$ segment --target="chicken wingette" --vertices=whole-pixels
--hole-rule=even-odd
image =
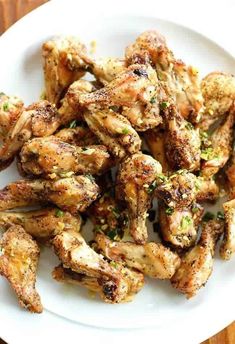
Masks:
[[[156,243],[152,242],[141,245],[136,244],[131,242],[123,242],[111,241],[108,237],[103,234],[98,233],[95,238],[98,247],[103,252],[104,256],[114,261],[123,262],[129,267],[140,271],[147,276],[154,278],[163,279],[170,279],[174,274],[180,264],[180,259],[176,253],[174,253],[160,243]]]
[[[182,61],[175,58],[172,52],[167,46],[165,38],[158,32],[153,30],[144,32],[137,38],[135,42],[126,48],[126,60],[128,65],[135,63],[150,64],[156,69],[158,77],[165,90],[168,95],[174,102],[182,116],[192,122],[197,122],[199,118],[199,113],[201,109],[203,101],[200,86],[198,71],[194,67],[185,65]]]
[[[138,134],[132,127],[129,121],[123,116],[115,112],[110,109],[104,110],[95,110],[91,112],[89,111],[85,112],[84,117],[91,131],[99,138],[100,142],[106,146],[110,153],[116,157],[121,159],[125,157],[126,155],[133,154],[139,151],[141,146],[141,140]]]
[[[58,106],[61,98],[71,83],[81,78],[85,73],[88,66],[91,62],[91,60],[88,55],[85,45],[76,37],[69,36],[71,37],[60,37],[49,40],[42,45],[42,54],[44,61],[44,69],[45,91],[46,99],[57,106]]]
[[[153,192],[157,175],[161,174],[162,170],[160,163],[149,155],[145,155],[141,153],[137,153],[129,157],[128,157],[120,164],[117,176],[116,185],[116,192],[117,198],[125,203],[128,209],[129,221],[129,231],[136,243],[143,244],[145,243],[148,237],[146,223],[147,213],[150,207],[153,196]]]
[[[70,230],[57,235],[52,241],[55,252],[58,256],[65,268],[69,268],[76,273],[85,275],[92,278],[97,280],[101,296],[105,302],[114,303],[118,303],[127,300],[129,296],[133,294],[133,288],[137,293],[143,285],[143,275],[138,273],[132,272],[132,277],[130,279],[131,271],[121,271],[123,267],[117,268],[115,264],[108,263],[103,257],[88,246],[82,236],[78,233],[72,230]]]
[[[20,160],[21,168],[26,174],[41,177],[54,179],[56,178],[65,177],[74,174],[90,174],[94,175],[103,173],[115,165],[114,161],[108,152],[106,147],[102,145],[98,145],[82,147],[72,145],[60,140],[53,136],[43,138],[36,138],[26,143],[23,147],[20,154]]]
[[[13,225],[3,235],[0,241],[0,274],[7,279],[15,292],[18,298],[20,306],[25,308],[34,313],[40,313],[43,311],[43,307],[41,303],[40,297],[35,287],[38,262],[40,253],[38,245],[32,238],[21,226]]]
[[[224,226],[223,221],[219,220],[211,220],[208,222],[204,222],[202,228],[202,232],[201,237],[197,245],[189,251],[182,257],[181,264],[179,268],[171,280],[172,286],[181,292],[185,294],[188,299],[196,295],[200,288],[204,286],[212,273],[214,260],[215,249],[216,243],[223,231]]]
[[[126,69],[125,60],[124,60],[117,58],[107,57],[109,58],[102,58],[96,59],[91,67],[91,71],[92,73],[99,82],[104,85],[108,84],[110,82]]]
[[[47,242],[55,236],[65,230],[72,229],[76,231],[80,231],[82,220],[80,215],[76,213],[76,217],[72,215],[66,211],[62,211],[57,208],[46,208],[38,210],[23,212],[0,212],[0,227],[3,229],[8,229],[12,225],[19,225],[24,228],[24,230],[37,240],[43,242]]]
[[[29,180],[19,180],[10,184],[0,191],[0,210],[5,210],[37,204],[44,204],[48,202],[53,203],[63,210],[71,212],[73,214],[77,214],[78,211],[83,211],[99,196],[99,187],[92,178],[85,176],[70,177],[59,179],[55,181],[49,181],[41,179]]]

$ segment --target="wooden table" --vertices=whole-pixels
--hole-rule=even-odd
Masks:
[[[46,0],[0,0],[0,34],[4,32],[7,28],[24,15],[40,5],[48,1]],[[204,344],[235,344],[235,321],[229,326],[220,332],[216,335],[202,343]],[[0,344],[6,344],[5,342],[0,339]],[[208,323],[210,320],[208,318]],[[16,306],[17,308],[17,303]]]

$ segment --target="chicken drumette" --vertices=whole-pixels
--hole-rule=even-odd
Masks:
[[[162,170],[160,163],[151,157],[151,156],[140,153],[136,153],[130,157],[127,157],[120,165],[117,176],[116,193],[118,199],[125,202],[129,212],[129,230],[136,243],[143,244],[146,242],[148,236],[147,232],[146,221],[147,213],[151,205],[151,201],[153,196],[153,192],[155,185],[155,181],[158,174],[161,174]]]
[[[76,177],[64,178],[54,181],[47,181],[42,179],[30,180],[19,180],[10,184],[0,191],[0,210],[4,210],[27,206],[40,203],[52,202],[62,209],[75,214],[79,211],[84,211],[98,196],[99,192],[99,188],[91,176],[78,176]]]
[[[44,310],[41,303],[40,297],[35,288],[36,278],[36,274],[40,252],[37,244],[27,232],[20,226],[15,225],[10,227],[3,235],[2,239],[0,241],[0,274],[7,278],[18,298],[20,306],[21,306],[27,309],[31,312],[40,313]]]
[[[68,143],[74,145],[82,147],[90,145],[95,145],[99,144],[99,140],[98,139],[91,130],[87,127],[79,126],[76,126],[76,125],[76,122],[72,122],[71,126],[73,127],[72,128],[66,128],[62,129],[55,134],[54,136],[60,140]],[[75,126],[74,128],[73,125]]]

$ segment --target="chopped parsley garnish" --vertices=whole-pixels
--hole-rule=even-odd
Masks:
[[[201,140],[209,138],[208,137],[208,133],[204,131],[200,131],[200,136]]]
[[[170,104],[169,102],[163,102],[160,104],[160,108],[163,110],[167,108]]]
[[[174,211],[174,208],[170,207],[168,207],[167,209],[166,207],[165,213],[168,215],[172,215]]]
[[[119,218],[120,216],[120,211],[117,207],[113,207],[112,210],[112,212],[115,217],[115,218]]]
[[[201,153],[201,157],[202,159],[207,161],[208,160],[212,159],[213,158],[213,154],[214,152],[212,147],[208,147],[208,148],[202,150]]]
[[[180,225],[182,229],[182,230],[186,230],[187,228],[193,224],[192,218],[190,216],[186,215],[185,217],[184,215],[181,221],[181,225]]]
[[[59,218],[64,216],[64,212],[62,210],[58,209],[56,211],[56,215],[55,213],[56,217],[60,217]]]
[[[199,211],[199,207],[196,205],[194,205],[191,210],[193,214],[197,213]]]
[[[169,179],[165,176],[166,175],[160,174],[156,176],[158,177],[156,178],[160,179],[161,182],[165,182]]]
[[[113,230],[111,230],[107,232],[107,236],[112,240],[114,240],[117,235],[117,230],[115,229]]]
[[[156,188],[157,186],[157,182],[155,179],[152,183],[152,185],[151,183],[147,189],[147,193],[151,194]]]
[[[205,222],[207,222],[214,219],[215,217],[215,215],[214,214],[210,212],[206,212],[205,215],[204,215],[202,220]]]
[[[218,211],[217,214],[217,219],[224,220],[225,218],[224,213],[220,211]]]
[[[185,126],[186,129],[190,130],[194,129],[193,125],[192,125],[189,121]]]
[[[119,108],[118,106],[114,105],[112,106],[111,106],[108,108],[115,112],[117,112]]]
[[[94,232],[99,233],[103,233],[102,228],[101,230],[101,226],[97,225],[94,227]]]
[[[74,120],[69,124],[69,128],[71,128],[72,129],[77,127],[77,122],[78,121]]]
[[[123,130],[122,128],[122,134],[127,135],[129,133],[129,129],[128,128],[124,128]]]
[[[151,105],[152,104],[156,103],[156,98],[154,97],[153,96],[150,100]]]
[[[7,102],[3,104],[3,111],[7,112],[9,109],[9,102],[8,104]]]

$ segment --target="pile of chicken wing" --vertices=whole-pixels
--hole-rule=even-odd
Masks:
[[[3,232],[0,242],[0,274],[6,278],[17,295],[20,305],[32,312],[42,313],[43,307],[35,285],[41,245],[47,245],[55,252],[61,263],[51,274],[56,281],[82,286],[98,294],[104,302],[118,303],[132,300],[144,285],[145,276],[157,279],[168,279],[173,287],[190,299],[206,283],[212,272],[216,247],[219,242],[221,259],[229,260],[235,251],[235,155],[233,148],[235,109],[235,76],[219,72],[213,72],[200,80],[198,70],[177,59],[167,45],[165,38],[158,31],[146,31],[126,48],[124,58],[94,58],[83,43],[75,37],[60,37],[45,42],[42,47],[45,92],[41,100],[26,107],[20,98],[0,93],[0,170],[6,169],[15,159],[22,179],[11,183],[0,190],[0,226]],[[222,212],[214,213],[204,211],[207,204],[216,202],[225,195]],[[93,228],[93,241],[85,241],[86,221],[91,221]],[[36,210],[21,211],[14,208],[37,206]],[[151,225],[153,229],[151,240],[149,236]],[[157,199],[157,210],[152,204]]]

